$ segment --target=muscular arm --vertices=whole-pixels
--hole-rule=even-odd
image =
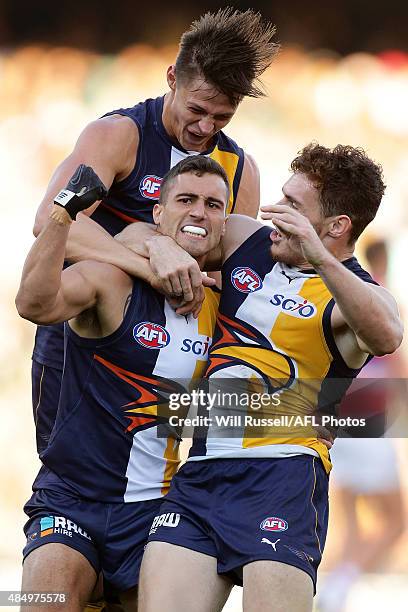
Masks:
[[[93,206],[95,200],[106,194],[106,188],[91,167],[81,164],[75,171],[68,183],[55,198],[51,213],[47,222],[37,238],[26,259],[16,303],[20,315],[36,323],[49,324],[71,319],[84,311],[96,306],[99,297],[97,312],[105,310],[99,321],[99,331],[110,329],[118,320],[116,310],[120,301],[121,287],[128,290],[131,283],[131,277],[115,266],[94,262],[81,262],[63,271],[65,252],[70,229],[75,227],[80,212]],[[140,274],[143,279],[143,263],[150,273],[150,266],[147,259],[140,257]],[[106,310],[108,302],[111,306]]]
[[[103,118],[93,122],[86,127],[80,136],[73,151],[57,168],[51,180],[37,213],[33,232],[37,236],[48,220],[54,197],[65,185],[79,164],[83,163],[92,167],[105,185],[109,189],[114,180],[121,180],[129,174],[135,164],[139,138],[137,128],[130,118],[118,116]],[[94,221],[81,214],[78,218],[78,222],[72,225],[67,242],[65,257],[73,262],[91,259],[114,264],[131,274],[139,262],[129,250],[117,242]],[[91,213],[98,204],[88,210],[87,214]]]
[[[20,286],[16,299],[16,305],[20,316],[39,324],[50,324],[66,320],[95,305],[97,292],[95,286],[86,280],[83,274],[83,263],[62,272],[65,250],[65,245],[69,230],[69,225],[50,219],[36,240],[28,255],[24,265]]]
[[[230,256],[238,248],[253,234],[261,228],[263,224],[244,215],[235,214],[228,217],[226,224],[226,230],[221,242],[221,248],[222,256],[220,264],[221,266]]]
[[[357,343],[361,351],[379,356],[394,352],[402,342],[403,328],[396,302],[390,293],[385,289],[365,282],[349,270],[329,253],[315,268],[330,291],[336,302],[332,315],[332,327],[336,330],[345,324],[352,329],[356,337]]]
[[[121,235],[126,232],[127,227],[115,239],[105,230],[85,214],[78,214],[75,229],[75,240],[70,242],[69,249],[65,256],[72,264],[84,260],[93,260],[114,265],[131,275],[141,278],[148,282],[152,282],[152,271],[146,260],[147,254],[143,244],[132,241],[122,240]],[[155,233],[155,225],[140,223],[149,228],[149,232]],[[69,235],[69,241],[72,233],[72,228]],[[129,225],[139,225],[135,223]]]
[[[96,322],[92,324],[88,323],[84,326],[76,320],[77,331],[95,337],[107,335],[117,328],[123,317],[123,302],[131,289],[132,282],[129,276],[114,266],[93,261],[84,261],[62,270],[66,242],[69,230],[69,225],[51,218],[36,240],[25,262],[18,294],[16,298],[16,305],[20,316],[39,324],[51,324],[73,319],[85,311],[95,308]]]

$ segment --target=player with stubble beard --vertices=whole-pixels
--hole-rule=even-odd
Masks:
[[[303,149],[291,164],[292,175],[282,188],[283,198],[276,204],[262,207],[264,219],[273,221],[274,229],[239,215],[229,217],[216,261],[221,267],[223,282],[217,324],[207,366],[208,392],[221,399],[212,406],[210,426],[197,428],[188,460],[174,478],[169,493],[153,523],[142,566],[139,612],[211,612],[221,610],[233,584],[243,585],[243,607],[246,612],[310,612],[326,536],[328,517],[328,476],[331,466],[327,447],[305,418],[338,403],[356,375],[372,356],[395,352],[402,340],[402,325],[394,298],[362,269],[354,255],[355,244],[363,230],[375,217],[385,189],[381,167],[368,158],[362,149],[340,145],[331,150],[314,142]],[[279,406],[271,402],[260,417],[300,417],[300,425],[241,426],[239,420],[251,415],[249,404],[227,406],[228,414],[237,416],[238,425],[218,427],[216,417],[225,413],[222,397],[245,387],[250,392],[256,382],[256,389],[270,395],[279,392]],[[152,266],[172,282],[180,252],[169,238],[155,235],[146,242]],[[128,241],[140,242],[142,230],[151,235],[150,228],[137,224],[126,229]],[[207,405],[201,406],[201,414],[209,416]],[[172,526],[165,523],[167,516],[173,516]]]
[[[144,282],[131,276],[113,265],[90,260],[77,263],[63,270],[65,243],[80,211],[87,208],[107,190],[89,166],[81,165],[64,190],[58,194],[49,219],[27,257],[16,302],[20,315],[38,324],[65,321],[65,362],[56,422],[47,449],[40,455],[43,465],[33,485],[33,495],[24,507],[27,515],[22,590],[66,594],[52,601],[54,609],[80,612],[89,600],[101,573],[110,593],[118,594],[126,610],[135,610],[139,569],[151,522],[157,513],[179,463],[179,437],[159,414],[169,392],[176,391],[202,376],[215,324],[219,294],[208,287],[200,314],[179,316],[161,294],[151,287],[155,279],[147,260],[139,257]],[[183,159],[164,176],[159,204],[154,205],[153,215],[158,231],[170,236],[202,267],[209,252],[218,244],[224,229],[226,208],[230,190],[226,172],[214,161],[202,155]],[[40,599],[32,604],[34,611],[46,610],[49,604]],[[185,339],[202,351],[185,350]]]

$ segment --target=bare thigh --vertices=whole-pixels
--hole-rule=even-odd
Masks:
[[[22,591],[34,591],[66,594],[66,604],[52,605],[52,612],[63,610],[71,612],[80,612],[84,607],[86,603],[90,599],[98,578],[95,571],[89,562],[81,553],[65,545],[57,543],[50,543],[33,550],[26,558],[23,565]],[[34,605],[21,607],[30,612],[50,612],[50,605]]]
[[[213,557],[175,545],[163,542],[149,542],[143,557],[139,587],[139,612],[213,612],[221,611],[233,586],[232,581],[217,574],[217,560]]]
[[[243,567],[243,612],[311,612],[313,605],[313,583],[310,576],[305,572],[288,564],[272,561],[255,561]]]

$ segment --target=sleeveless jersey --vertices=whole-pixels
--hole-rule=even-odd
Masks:
[[[152,210],[160,195],[160,184],[167,171],[182,159],[196,153],[186,150],[169,138],[162,123],[164,96],[154,99],[149,99],[131,108],[114,110],[106,115],[119,114],[131,118],[136,124],[139,134],[139,146],[135,166],[129,176],[122,181],[114,182],[109,191],[109,195],[104,199],[91,217],[112,235],[120,232],[128,224],[135,221],[142,221],[153,223]],[[218,162],[226,171],[231,187],[231,194],[226,213],[233,213],[241,178],[244,160],[244,152],[236,143],[222,132],[215,134],[212,147],[204,153]],[[63,363],[63,324],[51,326],[40,326],[37,331],[33,358],[40,363],[62,369]]]
[[[47,449],[40,456],[43,466],[34,484],[34,490],[43,488],[66,492],[86,498],[106,502],[130,502],[158,498],[166,493],[179,462],[178,450],[180,438],[165,423],[163,435],[158,435],[159,424],[167,422],[161,409],[168,401],[169,394],[187,390],[193,379],[201,377],[205,369],[217,313],[219,293],[206,287],[206,297],[198,319],[176,315],[164,298],[145,283],[135,279],[130,303],[123,322],[115,332],[105,338],[93,339],[80,337],[65,323],[65,362],[60,399],[56,421]]]
[[[271,257],[270,227],[260,229],[233,253],[222,267],[223,285],[217,324],[206,373],[209,385],[208,393],[214,395],[214,406],[208,414],[212,419],[197,431],[188,460],[240,457],[281,457],[303,454],[319,455],[327,471],[331,468],[328,452],[325,446],[317,440],[315,433],[305,416],[311,415],[319,408],[330,412],[344,394],[348,386],[361,369],[350,369],[341,356],[334,341],[330,321],[331,313],[335,302],[323,281],[313,270],[300,270],[275,261]],[[342,263],[364,281],[374,283],[370,275],[361,268],[357,260],[353,257]],[[235,406],[228,408],[230,404],[224,390],[241,392]],[[254,390],[260,394],[254,410],[247,399]],[[263,404],[260,397],[270,398]]]

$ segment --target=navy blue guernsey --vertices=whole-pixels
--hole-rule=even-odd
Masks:
[[[164,96],[153,99],[148,99],[131,108],[114,110],[106,115],[120,114],[128,117],[134,121],[138,129],[140,142],[135,167],[126,179],[113,183],[108,194],[91,217],[113,236],[122,230],[127,224],[137,221],[153,222],[152,210],[160,195],[160,184],[167,171],[182,159],[195,153],[184,149],[178,143],[171,140],[164,129],[162,118]],[[227,213],[233,213],[241,178],[244,159],[244,152],[236,143],[222,132],[218,132],[215,137],[211,148],[204,153],[217,161],[225,170],[232,186],[230,199],[227,208]],[[63,365],[63,325],[38,327],[33,357],[39,363],[62,369]]]
[[[142,281],[134,280],[131,300],[123,322],[115,332],[104,338],[91,339],[78,336],[65,322],[65,364],[56,422],[46,449],[40,456],[43,466],[34,485],[34,489],[60,490],[89,499],[108,502],[138,501],[160,497],[166,493],[179,461],[178,452],[179,438],[166,429],[163,436],[159,437],[157,427],[163,420],[158,408],[165,403],[169,393],[183,392],[193,378],[203,376],[218,306],[218,294],[207,287],[203,308],[198,318],[178,316],[163,297]]]

